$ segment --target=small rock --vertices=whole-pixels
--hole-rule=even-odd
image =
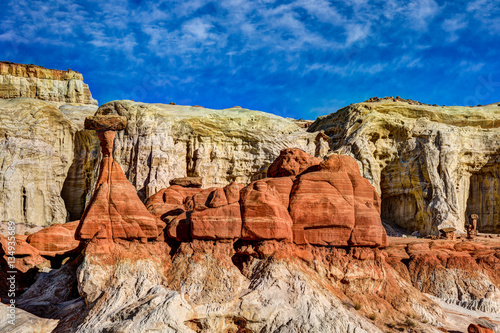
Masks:
[[[169,182],[171,186],[176,185],[183,186],[181,187],[201,188],[202,186],[202,177],[183,177],[181,178],[177,178],[173,179]]]

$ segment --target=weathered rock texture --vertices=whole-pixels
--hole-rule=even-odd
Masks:
[[[39,66],[19,64],[7,62],[0,62],[0,99],[10,99],[22,97],[29,98],[34,98],[49,101],[67,103],[76,103],[97,105],[97,101],[93,99],[90,91],[88,85],[83,82],[83,75],[70,69],[66,71],[43,68]]]
[[[349,156],[343,155],[331,155],[317,166],[318,171],[309,172],[299,175],[292,189],[289,208],[291,217],[293,221],[294,242],[298,244],[309,243],[319,245],[344,246],[387,246],[387,236],[380,219],[380,198],[371,184],[361,176],[357,162]]]
[[[178,241],[187,241],[194,239],[232,240],[237,239],[254,241],[273,240],[282,240],[299,244],[310,244],[328,246],[354,246],[383,247],[387,245],[387,237],[380,218],[380,199],[373,186],[361,176],[357,162],[352,157],[345,155],[331,155],[326,160],[316,159],[299,149],[283,149],[273,165],[271,174],[287,176],[257,180],[244,187],[240,184],[233,183],[223,188],[209,188],[204,190],[176,185],[162,190],[148,199],[146,205],[152,214],[163,220],[167,225],[167,236]]]
[[[97,114],[118,114],[126,117],[128,121],[127,128],[116,136],[114,158],[122,166],[127,177],[136,188],[141,198],[145,199],[163,188],[167,188],[171,179],[189,176],[202,176],[204,188],[215,186],[220,187],[225,186],[234,181],[245,185],[254,180],[264,178],[268,167],[284,148],[298,147],[310,154],[315,155],[316,146],[320,144],[316,139],[316,134],[307,133],[292,120],[266,113],[239,108],[219,110],[176,105],[148,104],[125,101],[116,101],[102,105]]]
[[[75,123],[72,119],[92,114],[96,110],[96,106],[74,106],[66,105],[62,111],[54,103],[31,99],[22,99],[4,100],[0,99],[0,220],[41,225],[49,225],[53,223],[64,223],[69,219],[66,204],[70,207],[75,200],[84,204],[85,197],[90,188],[74,186],[70,189],[64,185],[69,183],[68,174],[78,174],[78,183],[89,184],[95,176],[90,175],[99,156],[87,157],[95,153],[95,140],[86,133],[81,131],[83,123]],[[81,157],[87,162],[75,166],[75,149],[77,153],[76,161]],[[88,149],[82,152],[76,147]],[[67,198],[67,204],[61,196],[63,190],[63,197]],[[89,177],[80,177],[87,173]]]
[[[386,249],[376,248],[374,242],[387,242],[387,238],[370,232],[380,224],[378,195],[372,185],[360,175],[357,162],[352,157],[334,155],[296,175],[258,180],[244,187],[236,183],[220,188],[203,189],[175,185],[152,196],[146,203],[155,216],[148,213],[112,157],[114,132],[106,129],[114,128],[106,119],[107,127],[98,131],[103,155],[97,188],[75,235],[83,241],[81,254],[65,252],[69,256],[62,266],[44,270],[18,300],[19,307],[35,315],[58,320],[53,332],[141,332],[154,331],[177,332],[323,332],[374,333],[386,331],[388,327],[396,331],[438,332],[436,328],[447,326],[447,319],[442,309],[421,292],[425,292],[465,307],[481,309],[493,313],[498,312],[500,239],[477,238],[475,242],[417,240],[399,239]],[[326,229],[351,229],[350,240],[340,248],[309,241],[297,244],[290,242],[294,221],[285,217],[294,200],[293,194],[302,178],[312,175],[315,181],[328,183],[314,186],[319,190],[304,197],[327,198],[321,205],[297,206],[315,213],[325,207],[333,211],[326,222],[314,214],[312,221]],[[68,237],[55,237],[55,229],[65,226],[52,226],[29,236],[27,240],[45,250],[44,241],[53,242],[48,250],[60,249],[68,243]],[[175,229],[176,237],[168,228],[181,216],[190,222],[189,237]],[[42,253],[19,237],[18,243],[24,256],[34,257]],[[160,237],[162,226],[156,217],[168,220],[167,235],[178,242]],[[245,210],[251,211],[248,238],[244,237]],[[18,328],[25,331],[32,328],[31,323],[23,321]],[[337,190],[336,194],[326,192],[327,184]],[[351,224],[345,226],[345,216],[353,217]],[[352,242],[354,234],[361,247]],[[295,154],[285,149],[287,156]]]
[[[409,239],[393,239],[386,250],[388,257],[387,261],[416,288],[423,292],[433,295],[449,303],[458,305],[467,309],[481,311],[489,313],[500,313],[500,247],[500,240],[480,237],[473,241],[427,240]]]
[[[221,110],[214,110],[184,106],[135,103],[130,101],[107,103],[98,114],[115,113],[114,107],[129,120],[125,131],[117,135],[114,157],[121,166],[143,200],[168,185],[171,180],[188,176],[203,177],[202,187],[223,186],[235,181],[245,185],[254,180],[265,177],[267,168],[283,148],[298,147],[314,155],[318,144],[324,144],[324,140],[317,141],[314,133],[305,133],[305,128],[298,126],[295,121],[262,112],[236,108]],[[93,105],[72,105],[29,99],[0,100],[0,161],[0,205],[6,209],[0,210],[0,219],[42,225],[80,219],[87,204],[91,198],[96,183],[100,156],[98,139],[94,132],[84,129],[84,118],[94,114],[97,108]],[[323,149],[319,156],[323,157],[326,153]]]
[[[77,249],[80,243],[74,235],[80,221],[74,221],[62,224],[54,224],[35,233],[28,236],[27,241],[28,243],[39,251],[41,255],[48,256],[64,255]]]
[[[127,123],[125,117],[108,115],[109,116],[89,117],[85,119],[85,128],[96,130],[100,142],[102,157],[99,176],[94,194],[83,215],[76,231],[76,238],[80,240],[103,239],[111,241],[115,239],[138,240],[145,242],[149,239],[157,239],[162,232],[165,225],[162,221],[150,214],[137,195],[135,189],[126,178],[121,168],[113,159],[113,145],[116,131],[124,129]]]
[[[500,233],[500,127],[500,107],[496,104],[478,107],[442,107],[419,104],[398,99],[379,99],[374,102],[367,102],[350,105],[330,115],[319,117],[307,131],[323,131],[328,136],[332,150],[355,157],[362,165],[363,174],[376,188],[382,199],[382,217],[411,231],[418,230],[422,234],[437,234],[439,229],[453,227],[463,231],[467,214],[474,213],[479,215],[479,231]]]

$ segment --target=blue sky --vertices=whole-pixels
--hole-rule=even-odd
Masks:
[[[310,119],[336,111],[340,107],[376,96],[399,96],[439,105],[466,105],[487,104],[500,101],[500,0],[452,1],[448,2],[429,0],[401,1],[335,0],[248,1],[230,0],[217,2],[201,0],[171,1],[112,0],[102,1],[40,1],[6,0],[0,12],[0,59],[22,63],[32,63],[50,68],[65,69],[69,68],[82,72],[94,96],[101,103],[118,99],[133,99],[137,101],[194,105],[216,108],[239,106],[290,117]]]

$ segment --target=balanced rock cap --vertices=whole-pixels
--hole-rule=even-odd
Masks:
[[[119,131],[125,129],[127,122],[127,118],[123,116],[113,115],[99,115],[97,116],[92,116],[86,117],[84,125],[85,129],[91,130],[102,131]]]
[[[178,185],[184,187],[201,188],[202,186],[202,177],[183,177],[181,178],[176,178],[169,181],[170,185]]]

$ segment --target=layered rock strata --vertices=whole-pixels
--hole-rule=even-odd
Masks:
[[[179,241],[187,241],[194,239],[234,240],[238,239],[254,241],[273,240],[282,240],[299,244],[308,244],[338,246],[358,246],[383,247],[387,245],[387,237],[380,219],[380,199],[372,185],[361,176],[357,162],[349,156],[333,155],[324,160],[312,157],[300,149],[284,149],[269,169],[269,173],[280,177],[267,178],[255,181],[245,187],[234,182],[223,188],[210,188],[206,189],[184,188],[176,185],[160,191],[146,201],[146,205],[152,214],[162,219],[167,225],[167,235]]]
[[[128,120],[127,129],[123,132],[118,134],[115,143],[114,159],[122,166],[127,177],[136,188],[140,196],[144,200],[169,185],[170,180],[182,177],[203,177],[203,188],[226,186],[234,181],[244,185],[266,176],[267,168],[279,154],[282,149],[297,147],[314,156],[317,146],[322,144],[316,138],[316,134],[305,132],[305,128],[299,126],[292,120],[266,113],[237,107],[221,110],[175,105],[137,103],[132,101],[116,101],[102,105],[97,113],[101,115],[112,114],[125,116]],[[317,156],[324,157],[326,151],[322,150]]]
[[[328,136],[332,150],[355,157],[362,165],[362,173],[376,188],[382,199],[382,218],[412,231],[418,230],[422,235],[437,234],[441,228],[455,228],[463,232],[467,216],[472,213],[479,214],[479,231],[500,233],[500,200],[499,194],[500,174],[500,106],[496,104],[477,107],[440,107],[421,104],[399,99],[376,99],[367,102],[350,105],[330,115],[319,117],[307,131],[323,131]]]
[[[408,239],[392,239],[389,246],[386,250],[388,257],[387,261],[405,278],[421,291],[435,296],[448,303],[458,305],[467,309],[491,313],[500,313],[500,239],[495,239],[480,237],[473,241],[464,241]]]
[[[19,64],[1,61],[0,64],[0,99],[12,99],[22,97],[39,99],[49,101],[65,103],[98,104],[96,100],[92,98],[88,85],[83,82],[83,75],[70,69],[66,71],[43,68],[39,66]]]
[[[22,99],[4,100],[0,99],[0,220],[37,225],[49,225],[55,223],[63,223],[69,220],[67,208],[75,201],[85,204],[85,197],[90,188],[84,189],[79,186],[74,186],[70,189],[66,186],[69,182],[68,174],[89,175],[79,179],[77,183],[91,183],[94,178],[92,172],[97,161],[95,139],[83,131],[83,122],[77,122],[73,120],[93,114],[98,107],[90,106],[67,105],[60,110],[54,103],[31,99]],[[85,160],[85,162],[75,166],[75,160]],[[81,139],[87,135],[85,144]],[[76,149],[75,142],[77,146],[85,150]]]
[[[99,176],[94,194],[82,217],[76,232],[76,239],[85,240],[99,239],[111,241],[115,239],[124,239],[129,240],[138,239],[145,243],[149,239],[157,239],[163,231],[164,223],[149,213],[137,195],[134,188],[126,178],[121,168],[113,159],[113,147],[115,131],[123,130],[126,126],[127,121],[124,116],[103,116],[87,117],[85,121],[85,129],[95,130],[100,141],[102,157]]]
[[[278,155],[283,147],[300,147],[313,155],[319,143],[314,134],[310,134],[292,120],[261,112],[238,108],[219,110],[173,105],[146,104],[123,101],[104,105],[99,114],[120,113],[128,118],[127,129],[116,137],[115,160],[121,164],[127,178],[136,188],[142,201],[173,181],[188,176],[196,176],[190,180],[200,183],[199,177],[203,177],[201,187],[224,186],[236,181],[245,185],[254,180],[265,177],[267,168]],[[95,113],[97,107],[93,105],[73,105],[29,99],[0,100],[0,133],[6,133],[0,140],[0,203],[6,209],[0,210],[0,220],[41,225],[47,225],[80,219],[86,206],[91,198],[96,183],[100,156],[98,139],[94,131],[84,130],[84,118]],[[117,107],[120,111],[109,110],[111,105]],[[317,156],[322,156],[327,152],[323,151]]]
[[[336,196],[317,191],[306,197],[327,198],[318,205],[302,205],[302,210],[319,211],[323,207],[340,207],[337,217],[354,216],[352,235],[373,237],[369,229],[380,224],[375,189],[360,176],[357,163],[350,157],[334,155],[298,174],[255,181],[244,188],[236,182],[222,188],[204,189],[174,185],[155,194],[147,202],[151,215],[141,203],[132,184],[126,185],[121,169],[113,168],[113,129],[120,129],[120,117],[107,117],[86,123],[88,127],[98,128],[103,155],[97,188],[74,237],[83,240],[81,256],[71,251],[63,253],[65,264],[39,276],[18,300],[18,305],[32,314],[58,320],[53,332],[101,332],[105,331],[236,332],[364,332],[409,331],[436,332],[447,327],[448,321],[442,309],[420,291],[445,299],[456,292],[446,284],[457,285],[456,295],[466,302],[457,304],[466,306],[467,297],[482,297],[485,311],[496,311],[498,276],[498,240],[478,237],[475,242],[393,239],[387,249],[375,248],[373,244],[340,244],[341,248],[312,242],[296,244],[279,235],[283,227],[280,220],[268,220],[268,214],[279,210],[266,208],[265,203],[290,208],[294,189],[304,176],[329,174],[328,184],[339,191]],[[180,214],[189,220],[193,214],[199,214],[198,220],[190,220],[187,238],[178,237],[173,241],[167,228],[165,241],[160,233],[165,225],[148,223],[159,218],[173,222]],[[56,237],[57,225],[26,237],[33,245],[43,248],[43,239],[54,243],[51,249],[70,248],[67,237]],[[233,210],[233,205],[242,203],[251,208],[251,237],[243,238],[244,210]],[[285,150],[278,161],[297,159],[303,153]],[[329,219],[325,229],[343,229]],[[286,172],[287,164],[278,162],[278,173]],[[259,213],[266,218],[261,229],[258,219]],[[342,200],[352,203],[348,211]],[[312,223],[322,223],[313,214]],[[22,323],[21,329],[31,327],[29,323]],[[275,200],[266,200],[270,194]]]

